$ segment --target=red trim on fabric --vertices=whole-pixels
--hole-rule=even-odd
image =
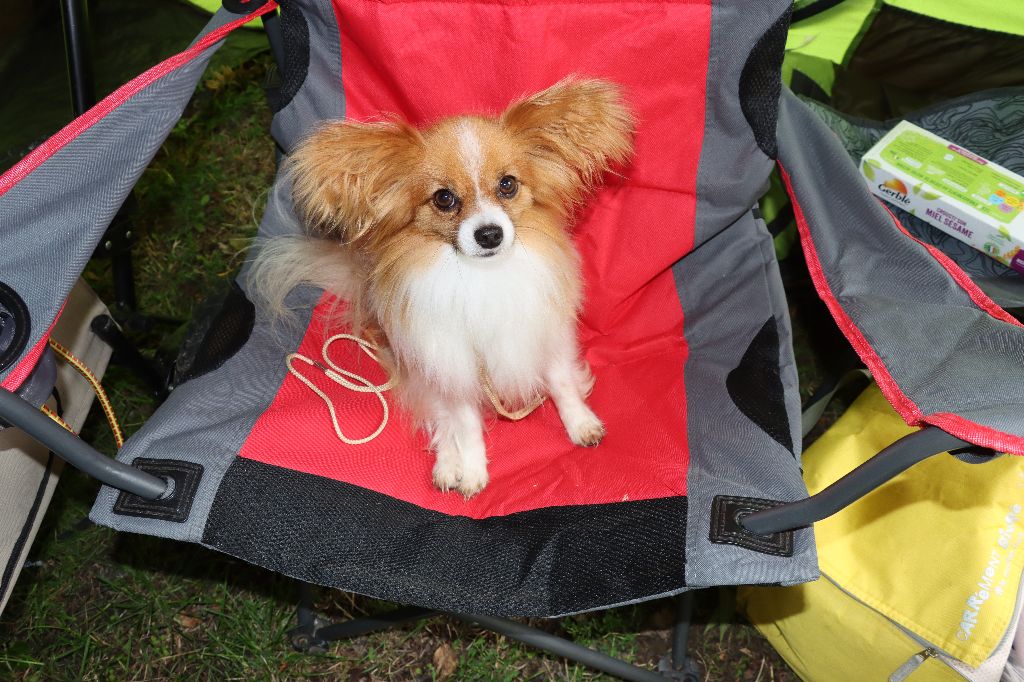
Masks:
[[[152,83],[194,59],[204,51],[236,28],[276,8],[278,3],[271,0],[251,14],[228,23],[213,31],[185,50],[161,62],[120,87],[44,142],[7,171],[0,178],[0,197],[44,162],[103,118]]]
[[[780,161],[778,166],[792,203],[809,271],[819,295],[826,304],[834,318],[858,354],[868,367],[884,395],[909,425],[931,424],[958,438],[982,446],[1018,455],[1024,455],[1024,438],[1005,433],[951,413],[934,413],[926,416],[900,388],[867,340],[845,312],[833,294],[825,276],[812,239],[807,221],[798,200],[789,175]],[[900,230],[920,244],[940,263],[978,306],[997,319],[1022,326],[986,296],[953,261],[944,254],[910,235],[891,211],[882,204]]]
[[[1024,455],[1024,439],[977,423],[952,413],[934,413],[923,418],[925,422],[941,428],[952,435],[981,446],[1016,455]],[[904,234],[923,246],[934,259],[945,269],[976,305],[994,318],[1018,327],[1024,327],[1022,323],[1012,316],[985,294],[969,276],[947,255],[935,247],[921,241],[908,232],[894,213],[883,202],[879,200],[896,225]]]
[[[1024,438],[1010,434],[978,424],[961,416],[950,413],[935,413],[926,417],[923,421],[939,428],[954,436],[977,445],[998,451],[1020,456],[1024,456]]]
[[[276,8],[277,2],[270,0],[267,4],[251,14],[230,22],[211,32],[187,49],[161,62],[120,87],[67,125],[23,158],[0,177],[0,198],[43,163],[114,110],[154,82],[199,56],[204,51],[236,28]],[[46,346],[49,334],[60,315],[59,311],[48,331],[18,363],[1,385],[4,389],[15,390],[31,372]]]
[[[880,204],[889,214],[897,226],[904,234],[923,246],[928,252],[952,277],[956,282],[968,295],[975,304],[991,316],[1001,321],[1009,323],[1019,327],[1024,327],[1022,323],[1013,317],[986,295],[968,275],[947,255],[932,245],[926,244],[909,233],[896,216],[880,199]]]
[[[40,339],[16,365],[0,385],[0,387],[12,392],[17,390],[32,372],[46,347],[51,333],[64,308],[63,304],[47,330]]]
[[[836,322],[855,350],[871,372],[873,377],[885,396],[909,425],[920,425],[923,415],[915,403],[904,394],[889,372],[882,360],[836,299],[827,280],[810,233],[808,223],[798,200],[789,175],[780,161],[778,166],[794,208],[794,212],[809,272],[820,297],[825,303]]]

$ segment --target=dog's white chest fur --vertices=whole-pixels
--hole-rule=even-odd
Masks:
[[[563,300],[565,288],[559,285],[559,275],[546,259],[536,257],[518,242],[508,253],[489,259],[472,259],[459,256],[451,247],[443,247],[433,265],[406,278],[397,301],[402,310],[401,322],[385,330],[399,362],[408,365],[438,392],[471,395],[476,392],[483,368],[498,395],[510,401],[527,402],[543,389],[544,372],[553,354],[566,344],[573,345],[573,302]]]

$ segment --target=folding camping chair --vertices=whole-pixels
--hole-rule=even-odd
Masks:
[[[33,369],[69,287],[131,186],[181,113],[209,56],[228,32],[277,4],[228,1],[193,45],[120,88],[0,178],[0,279],[19,298],[12,321],[23,337],[0,372],[0,415],[104,482],[90,518],[115,529],[195,542],[299,579],[410,605],[382,618],[325,626],[302,607],[294,643],[306,648],[442,610],[625,678],[659,680],[659,676],[508,620],[508,616],[561,616],[730,584],[793,584],[818,577],[810,522],[918,458],[972,443],[1024,455],[1022,389],[1013,372],[1024,355],[1024,331],[939,255],[906,237],[865,189],[839,145],[806,108],[780,87],[779,71],[789,12],[787,0],[700,2],[413,2],[293,0],[281,3],[283,78],[271,132],[284,155],[320,120],[397,113],[418,124],[465,111],[491,112],[572,72],[621,82],[639,119],[636,156],[624,179],[601,191],[575,225],[589,293],[579,332],[598,381],[590,402],[608,425],[608,438],[593,452],[572,448],[549,405],[519,423],[497,421],[488,435],[492,483],[469,502],[430,487],[431,457],[399,421],[369,444],[347,447],[336,441],[323,402],[285,369],[287,352],[320,353],[329,301],[309,288],[295,293],[301,326],[276,330],[246,298],[244,273],[208,325],[204,341],[177,366],[176,389],[112,462],[52,423],[16,392]],[[808,500],[800,475],[800,410],[787,309],[769,235],[755,206],[777,156],[786,172],[816,286],[888,397],[911,423],[936,425],[900,442],[821,500]],[[278,177],[259,230],[265,238],[295,230],[287,177]],[[378,404],[327,389],[355,428],[376,423]],[[673,667],[683,667],[686,624],[679,625]],[[336,363],[356,362],[357,356],[339,348]]]

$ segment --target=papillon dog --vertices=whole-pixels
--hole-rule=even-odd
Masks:
[[[488,484],[485,417],[552,399],[570,440],[578,446],[596,446],[605,435],[605,426],[585,402],[595,379],[581,355],[575,330],[583,296],[579,257],[569,233],[573,212],[614,166],[624,164],[632,154],[633,119],[617,86],[609,82],[571,78],[512,104],[499,117],[456,116],[419,130],[403,122],[326,121],[297,146],[286,163],[294,203],[306,236],[271,239],[263,243],[248,275],[247,289],[274,314],[284,312],[284,297],[296,284],[311,283],[346,301],[349,325],[380,348],[380,361],[396,380],[395,397],[426,432],[436,458],[432,480],[441,491],[457,490],[469,499]]]

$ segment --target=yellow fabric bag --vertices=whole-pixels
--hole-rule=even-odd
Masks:
[[[822,580],[789,588],[741,588],[739,599],[752,623],[765,635],[803,679],[827,681],[902,680],[1000,680],[1020,613],[1020,591],[1024,554],[1024,458],[1004,456],[985,464],[968,464],[948,455],[938,455],[918,464],[839,513],[814,525]],[[805,482],[813,495],[910,431],[873,384],[804,455]]]

